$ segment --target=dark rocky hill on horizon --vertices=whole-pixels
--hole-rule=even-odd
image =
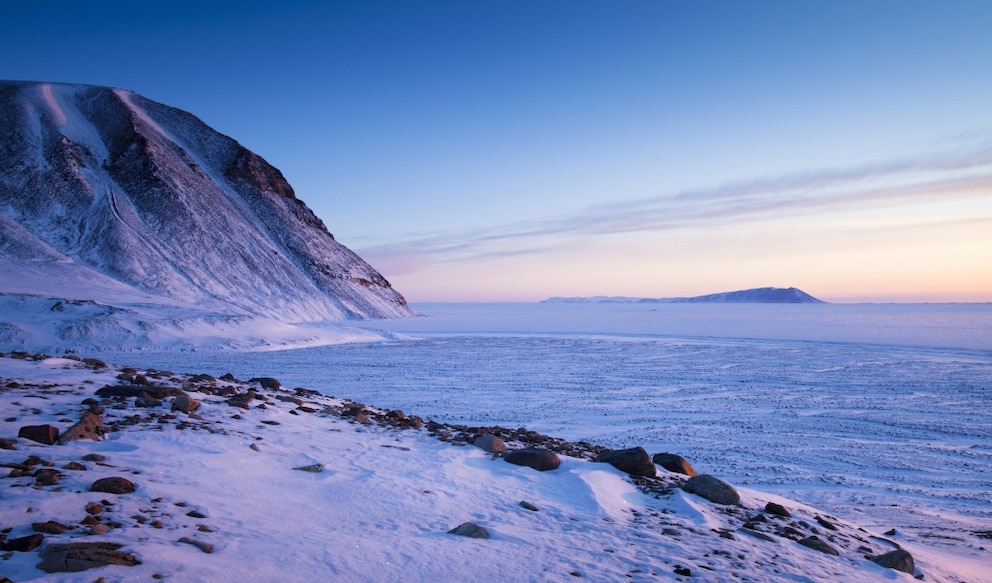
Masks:
[[[660,298],[647,298],[620,296],[563,297],[554,297],[541,301],[551,303],[827,303],[795,287],[785,288],[763,287],[744,290],[717,293],[690,297]]]

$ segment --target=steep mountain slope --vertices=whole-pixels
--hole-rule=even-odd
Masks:
[[[232,139],[217,132],[192,115],[123,90],[102,87],[21,82],[0,82],[0,265],[6,274],[0,292],[107,301],[101,294],[113,289],[138,301],[186,307],[220,315],[268,318],[283,322],[308,323],[353,319],[404,317],[414,315],[401,295],[374,269],[337,241],[294,191],[279,171]],[[64,285],[55,278],[36,277],[40,271],[53,271],[87,283],[81,288]]]

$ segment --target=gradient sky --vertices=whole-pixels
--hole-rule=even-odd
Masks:
[[[0,3],[0,78],[119,86],[192,113],[276,165],[337,238],[378,268],[411,301],[530,301],[552,296],[613,295],[667,297],[767,286],[795,286],[832,301],[992,301],[992,1],[936,1],[518,1],[136,2],[61,1]]]

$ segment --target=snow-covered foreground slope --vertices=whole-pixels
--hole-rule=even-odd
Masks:
[[[124,90],[92,86],[0,81],[0,262],[0,294],[94,303],[121,308],[87,329],[78,328],[46,340],[51,347],[66,346],[83,336],[97,346],[108,329],[107,347],[118,346],[114,329],[140,326],[176,328],[174,312],[168,309],[158,319],[151,309],[134,318],[128,311],[134,303],[188,308],[185,319],[259,319],[263,327],[273,320],[289,324],[411,316],[405,301],[376,270],[334,239],[320,219],[301,201],[279,171],[229,137],[219,134],[194,116]],[[32,344],[35,332],[21,316],[38,314],[0,307],[0,338]],[[250,344],[235,337],[233,344]]]
[[[103,421],[110,431],[104,441],[82,440],[47,446],[22,438],[0,452],[0,463],[13,464],[11,475],[0,478],[0,520],[8,542],[33,534],[32,523],[58,522],[70,528],[59,534],[46,534],[40,547],[3,556],[2,573],[14,581],[140,580],[207,581],[433,581],[658,581],[845,581],[914,580],[910,574],[884,568],[864,557],[892,551],[896,542],[790,500],[742,488],[740,505],[720,506],[678,488],[684,477],[663,471],[647,490],[610,465],[565,456],[559,469],[543,472],[510,464],[475,447],[444,442],[431,435],[458,428],[399,429],[370,408],[371,424],[341,415],[350,403],[308,392],[146,370],[92,369],[77,361],[51,358],[35,361],[0,357],[0,409],[6,419],[3,438],[12,438],[20,426],[50,424],[64,431],[88,409],[82,402],[106,385],[132,385],[145,375],[151,386],[181,388],[202,404],[193,415],[169,411],[175,396],[138,408],[135,397],[103,400]],[[141,564],[103,567],[84,573],[43,573],[36,565],[60,543],[114,542]],[[918,574],[930,581],[989,581],[987,554],[910,545]],[[132,493],[114,494],[88,491],[95,481],[109,477],[125,477],[136,485]],[[472,539],[447,532],[469,520],[487,530],[491,539]],[[827,554],[795,542],[815,535],[839,553]],[[230,405],[227,399],[252,389],[257,394],[245,409]],[[768,501],[784,505],[793,516],[784,519],[764,510]],[[58,482],[42,486],[39,469],[57,470]],[[91,453],[106,457],[99,461],[83,461]],[[36,455],[31,471],[19,468]]]

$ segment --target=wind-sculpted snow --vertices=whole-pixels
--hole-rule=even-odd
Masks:
[[[413,312],[378,272],[334,239],[324,225],[298,197],[279,171],[232,139],[217,133],[192,115],[126,91],[93,86],[0,82],[0,257],[6,274],[16,274],[33,264],[60,262],[91,273],[95,281],[109,278],[168,305],[180,304],[218,315],[265,318],[295,323],[411,316]],[[63,289],[65,299],[100,300],[83,288]]]
[[[252,375],[272,374],[285,382],[418,413],[436,421],[529,429],[615,448],[643,446],[653,453],[666,451],[686,456],[698,471],[805,502],[885,532],[893,528],[912,540],[939,545],[982,546],[992,513],[992,418],[987,404],[992,398],[992,354],[986,330],[992,328],[992,305],[849,306],[833,304],[722,306],[687,304],[652,307],[640,305],[434,305],[416,306],[430,317],[375,323],[419,338],[409,341],[274,352],[264,355],[140,355],[143,365],[220,373],[233,369]],[[887,328],[889,336],[876,336],[874,328]]]

